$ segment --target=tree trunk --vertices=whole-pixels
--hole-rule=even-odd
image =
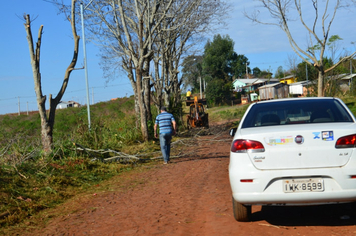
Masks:
[[[153,94],[152,99],[157,109],[157,110],[159,114],[159,110],[162,105],[162,97],[163,87],[163,83],[160,77],[159,72],[159,61],[156,59],[155,61],[154,59],[155,76],[154,74],[155,78],[154,89],[155,89],[154,96]]]
[[[43,96],[41,85],[40,62],[40,51],[41,41],[42,37],[43,25],[41,25],[38,33],[38,42],[36,43],[36,47],[34,47],[32,34],[31,29],[31,21],[29,15],[25,15],[25,28],[27,35],[27,39],[29,46],[31,62],[35,86],[35,90],[39,112],[41,119],[41,139],[44,153],[46,155],[50,154],[52,150],[53,138],[53,130],[55,118],[55,114],[56,108],[58,104],[62,98],[64,94],[69,81],[69,77],[74,68],[76,64],[78,55],[79,47],[79,41],[80,37],[76,34],[75,17],[75,8],[76,0],[72,0],[71,5],[71,19],[70,19],[74,41],[74,52],[73,57],[70,64],[66,70],[64,79],[61,87],[55,99],[53,99],[51,94],[49,99],[50,105],[49,113],[47,118],[45,103],[46,101],[46,96]]]
[[[48,122],[46,119],[46,117],[41,116],[41,139],[44,153],[48,154],[51,153],[52,149],[53,139],[53,129],[54,123]]]
[[[39,111],[41,122],[41,138],[42,148],[45,154],[49,154],[52,150],[53,136],[53,125],[48,122],[45,105],[46,100],[46,96],[37,96],[37,103]],[[35,86],[36,94],[40,94],[40,84],[39,84],[35,82]]]
[[[150,70],[149,64],[150,66],[151,57],[149,57],[144,60],[144,66],[143,70],[144,76],[143,83],[144,97],[145,105],[147,113],[147,119],[148,121],[152,120],[152,115],[150,106],[151,104],[151,89],[150,82],[151,82],[149,74]],[[144,50],[144,54],[147,54],[147,50]]]
[[[323,84],[324,80],[323,82],[324,78],[324,72],[322,68],[320,68],[318,72],[318,97],[323,97],[324,95],[324,82]]]
[[[131,61],[123,65],[124,70],[128,73],[128,76],[131,83],[132,89],[133,87],[134,97],[134,105],[136,117],[136,127],[138,127],[140,122],[140,118],[139,120],[140,114],[140,109],[138,99],[137,84],[134,77],[133,72]],[[124,59],[123,57],[123,61],[125,61]]]
[[[138,102],[140,110],[140,119],[142,136],[145,141],[148,141],[148,134],[147,117],[147,113],[144,101],[142,77],[142,71],[140,67],[137,67],[136,70],[136,81],[138,98]]]
[[[144,87],[144,97],[145,105],[147,113],[147,120],[152,120],[152,114],[150,108],[151,99],[150,88],[150,80],[149,78],[145,78],[143,81]]]

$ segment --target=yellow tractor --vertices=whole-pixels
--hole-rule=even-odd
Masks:
[[[208,113],[205,113],[203,104],[204,105],[206,105],[206,99],[198,99],[195,95],[194,100],[187,100],[185,105],[189,106],[189,115],[187,115],[187,128],[189,129],[197,127],[204,127],[209,128],[209,126]]]

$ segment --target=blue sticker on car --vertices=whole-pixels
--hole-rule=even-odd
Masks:
[[[319,135],[320,135],[321,132],[313,132],[314,136],[313,140],[314,139],[320,139]]]
[[[321,132],[322,134],[322,140],[327,141],[333,141],[334,139],[333,131],[323,131]]]

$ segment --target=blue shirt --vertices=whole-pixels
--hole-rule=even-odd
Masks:
[[[159,133],[172,133],[173,129],[172,128],[172,121],[176,121],[175,120],[173,116],[173,115],[167,112],[162,112],[157,116],[154,123],[159,125]]]

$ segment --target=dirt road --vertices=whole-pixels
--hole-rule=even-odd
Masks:
[[[231,139],[225,131],[223,135],[199,137],[198,154],[185,158],[173,159],[172,164],[164,165],[160,163],[147,167],[141,167],[135,171],[121,175],[112,179],[107,190],[80,196],[53,210],[48,212],[48,217],[62,213],[62,217],[56,217],[50,220],[46,228],[42,229],[28,227],[27,232],[20,235],[205,235],[339,235],[356,235],[356,217],[354,204],[300,207],[267,207],[253,206],[252,222],[244,223],[236,222],[232,214],[231,193],[228,176],[229,151]],[[187,147],[186,152],[194,147]]]

